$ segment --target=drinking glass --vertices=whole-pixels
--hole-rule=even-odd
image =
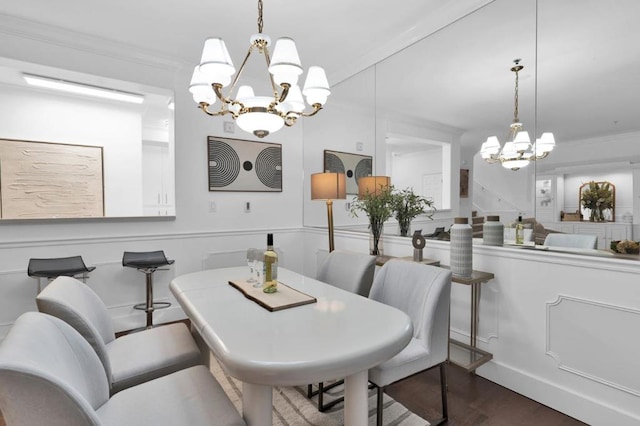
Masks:
[[[246,260],[248,265],[250,269],[250,276],[247,280],[247,282],[253,284],[255,287],[258,282],[257,277],[257,271],[256,269],[259,258],[260,252],[257,248],[249,248],[246,253]]]

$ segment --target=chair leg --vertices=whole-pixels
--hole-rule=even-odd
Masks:
[[[448,414],[447,393],[448,389],[447,380],[447,375],[446,362],[440,363],[440,370],[441,392],[442,406],[443,420],[446,421],[448,420]]]
[[[308,384],[307,391],[307,397],[308,399],[312,398],[313,394],[312,385],[310,384]]]
[[[383,394],[384,390],[383,387],[378,387],[377,390],[377,399],[376,418],[377,426],[382,426],[383,422]]]
[[[442,412],[442,418],[431,422],[430,424],[433,426],[442,425],[448,421],[448,415],[447,392],[447,372],[446,367],[447,365],[446,361],[439,365],[441,392]]]
[[[322,412],[324,411],[323,396],[325,389],[324,391],[324,386],[323,382],[320,382],[318,385],[318,411]]]

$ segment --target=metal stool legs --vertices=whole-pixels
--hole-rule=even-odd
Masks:
[[[144,269],[137,269],[146,274],[146,299],[145,303],[138,304],[134,305],[134,309],[143,310],[146,312],[146,328],[153,328],[153,313],[156,309],[160,309],[169,307],[172,304],[168,302],[153,302],[153,274],[158,268],[146,268]]]

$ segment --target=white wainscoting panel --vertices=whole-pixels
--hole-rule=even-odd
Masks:
[[[547,304],[547,354],[557,360],[558,368],[640,397],[640,369],[628,367],[637,364],[640,355],[637,351],[637,336],[640,329],[640,311],[623,307],[562,295],[556,300]]]

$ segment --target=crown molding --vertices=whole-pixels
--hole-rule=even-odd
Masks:
[[[128,44],[69,30],[62,28],[24,19],[14,16],[0,13],[0,34],[62,47],[98,55],[117,60],[149,66],[154,68],[172,71],[176,71],[186,65],[184,61],[180,61],[157,52],[147,50]]]

